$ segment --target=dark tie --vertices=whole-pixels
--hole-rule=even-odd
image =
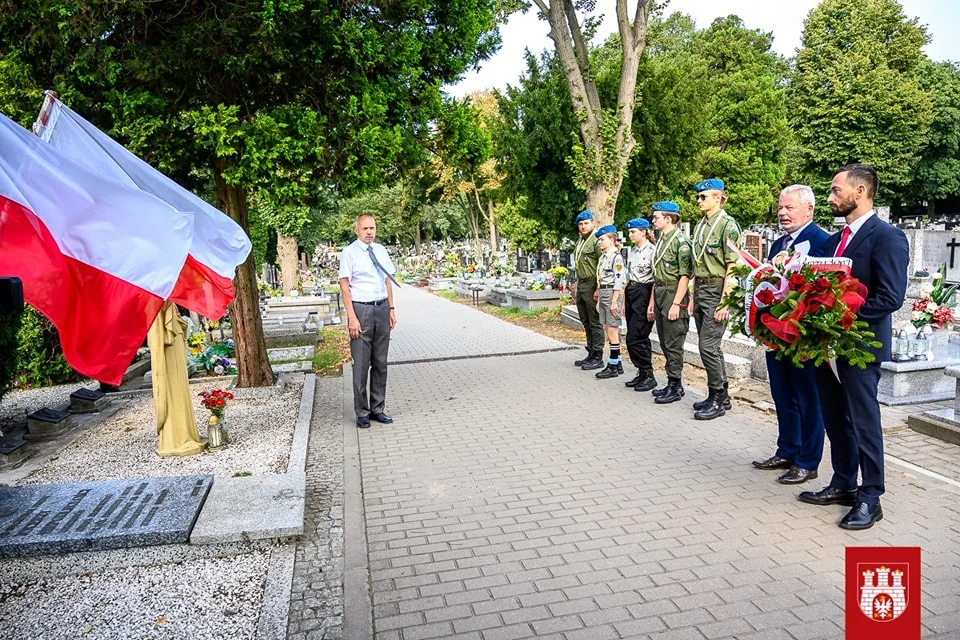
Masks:
[[[392,283],[398,287],[400,287],[400,285],[394,278],[391,274],[387,272],[384,268],[379,262],[375,256],[372,246],[368,246],[367,252],[368,252],[375,267],[388,278]]]

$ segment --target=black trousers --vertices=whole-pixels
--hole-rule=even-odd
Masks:
[[[597,289],[596,279],[579,279],[577,283],[576,296],[576,302],[579,318],[584,328],[587,342],[587,348],[591,351],[603,352],[605,342],[603,328],[600,322],[599,314],[596,307],[597,303],[593,297]]]
[[[647,310],[649,305],[653,287],[653,283],[628,283],[625,292],[625,314],[627,322],[626,345],[631,362],[640,370],[652,369],[652,357],[651,342],[649,337],[655,322],[647,320]]]

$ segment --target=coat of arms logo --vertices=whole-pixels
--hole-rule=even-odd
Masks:
[[[898,618],[906,611],[908,604],[908,575],[909,565],[900,563],[879,565],[858,562],[858,575],[861,576],[858,601],[861,612],[872,621],[881,622],[889,622]]]

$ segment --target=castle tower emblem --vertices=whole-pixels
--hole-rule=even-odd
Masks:
[[[862,577],[859,596],[859,606],[863,614],[873,621],[882,622],[887,622],[897,619],[907,609],[908,600],[906,583],[908,564],[896,564],[876,566],[858,563],[858,571]]]

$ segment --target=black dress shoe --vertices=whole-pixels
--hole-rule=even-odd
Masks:
[[[617,365],[613,364],[608,364],[603,370],[596,373],[595,376],[600,379],[604,379],[616,377],[620,375],[620,371],[618,371]]]
[[[788,471],[777,479],[779,483],[789,485],[800,484],[818,477],[818,470],[809,470],[792,465]]]
[[[624,383],[626,387],[635,387],[643,378],[643,374],[639,372],[636,376],[630,380]]]
[[[876,522],[883,519],[883,512],[880,504],[870,504],[857,501],[850,511],[843,517],[839,523],[839,527],[849,530],[862,530],[871,528]]]
[[[389,424],[393,423],[392,417],[385,413],[371,413],[370,418],[375,421],[382,424]]]
[[[605,364],[602,356],[602,352],[595,352],[593,356],[582,365],[581,366],[581,370],[591,370],[604,368]]]
[[[786,469],[790,468],[792,465],[792,461],[786,459],[775,455],[765,460],[752,461],[752,465],[756,468],[763,470]]]
[[[810,504],[822,506],[838,504],[848,506],[854,506],[857,502],[857,490],[843,490],[837,489],[831,486],[828,486],[817,492],[804,491],[798,495],[798,499],[803,502]]]
[[[357,428],[370,428],[370,421],[368,417],[357,417]]]

